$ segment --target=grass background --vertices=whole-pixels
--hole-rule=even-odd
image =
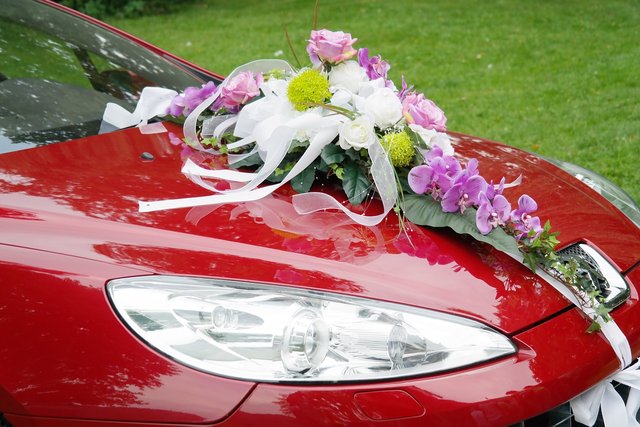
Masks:
[[[372,55],[379,54],[392,65],[391,78],[399,84],[401,74],[447,113],[449,129],[503,142],[518,147],[585,166],[613,180],[640,201],[640,5],[639,0],[612,0],[604,2],[585,0],[514,0],[510,1],[452,0],[448,1],[390,0],[321,0],[317,27],[349,32],[359,40],[355,47],[368,47]],[[204,67],[223,74],[252,59],[271,58],[278,52],[295,64],[282,30],[282,23],[286,24],[301,61],[307,62],[304,48],[313,22],[314,0],[200,0],[188,4],[178,13],[129,19],[111,19],[110,23]]]

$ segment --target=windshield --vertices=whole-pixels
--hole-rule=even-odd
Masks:
[[[176,64],[114,33],[49,6],[32,1],[18,0],[0,0],[0,153],[13,151],[98,134],[106,103],[113,102],[132,110],[143,88],[147,86],[160,86],[180,91],[189,86],[201,85],[202,80]]]

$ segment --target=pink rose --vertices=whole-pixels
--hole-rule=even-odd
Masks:
[[[261,73],[255,75],[250,71],[244,71],[246,72],[239,73],[223,86],[219,100],[216,105],[224,107],[228,109],[233,110],[246,103],[253,98],[259,95],[260,92],[259,87],[263,81],[263,77]]]
[[[423,94],[413,92],[406,95],[402,103],[403,110],[403,114],[408,124],[416,124],[426,129],[433,129],[440,132],[446,131],[446,117],[443,111],[434,103],[430,100],[426,99]]]
[[[307,47],[307,51],[314,66],[319,66],[322,60],[334,64],[347,60],[355,56],[357,52],[352,46],[357,40],[352,38],[350,34],[341,31],[335,32],[324,29],[317,31],[311,31],[309,43]]]

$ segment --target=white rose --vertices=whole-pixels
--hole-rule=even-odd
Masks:
[[[339,144],[341,148],[345,149],[353,148],[357,150],[364,148],[368,148],[376,139],[376,135],[374,130],[374,126],[370,118],[366,116],[358,116],[355,120],[346,122],[341,125],[339,133]]]
[[[368,78],[365,70],[355,61],[352,60],[343,62],[332,68],[329,74],[329,82],[332,87],[339,88],[343,88],[353,93],[357,93],[361,83],[368,81]]]
[[[399,122],[402,117],[402,105],[397,95],[392,89],[385,87],[377,90],[364,100],[364,112],[373,118],[374,122],[379,128],[383,130]]]
[[[333,95],[331,99],[330,104],[338,107],[345,108],[351,110],[351,105],[354,95],[347,90],[343,89],[338,89]]]
[[[419,135],[426,145],[430,147],[439,146],[442,150],[444,155],[454,155],[454,149],[447,134],[445,133],[436,131],[432,129],[426,129],[421,126],[414,124],[409,124],[409,128]]]

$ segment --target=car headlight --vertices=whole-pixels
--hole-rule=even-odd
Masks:
[[[608,200],[615,206],[627,217],[640,228],[640,206],[622,189],[604,177],[594,172],[574,164],[551,158],[544,157],[546,160],[554,164],[584,183],[600,194]]]
[[[112,280],[107,286],[109,296],[120,317],[143,341],[179,362],[212,374],[254,381],[281,382],[331,382],[376,380],[418,375],[457,368],[514,353],[515,347],[508,338],[480,323],[456,316],[397,304],[385,303],[368,299],[278,286],[211,279],[168,276],[149,276]]]

